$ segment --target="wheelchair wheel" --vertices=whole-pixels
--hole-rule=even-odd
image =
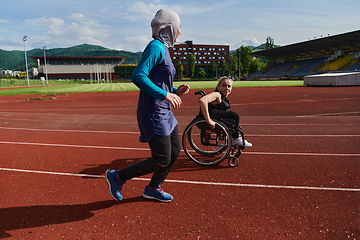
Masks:
[[[226,125],[221,121],[217,119],[213,118],[216,124],[215,128],[211,130],[206,121],[204,117],[197,117],[185,128],[182,139],[183,148],[187,156],[193,161],[201,165],[215,165],[223,161],[229,154],[231,149],[232,139],[229,131]]]
[[[239,161],[237,157],[230,156],[228,162],[231,167],[236,167],[238,165]]]

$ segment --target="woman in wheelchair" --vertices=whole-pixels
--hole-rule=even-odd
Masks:
[[[235,121],[235,126],[234,131],[232,134],[233,139],[232,141],[233,145],[238,145],[244,147],[250,147],[253,145],[244,139],[244,142],[240,134],[240,128],[239,123],[240,119],[239,114],[233,111],[229,110],[230,106],[230,101],[229,103],[228,97],[232,90],[233,80],[227,77],[222,77],[219,81],[216,88],[213,92],[202,97],[199,101],[202,113],[208,124],[211,129],[214,129],[215,123],[210,116],[214,116],[218,117],[222,119],[231,119]]]

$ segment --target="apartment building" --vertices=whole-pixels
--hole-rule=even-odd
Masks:
[[[189,53],[192,53],[196,59],[195,64],[195,73],[201,68],[206,72],[210,65],[213,61],[218,66],[220,66],[224,60],[229,64],[229,45],[215,45],[195,44],[191,41],[186,41],[185,43],[175,44],[173,48],[169,50],[173,63],[176,66],[180,61],[185,69],[183,73],[184,77],[189,77],[188,72],[188,59]]]

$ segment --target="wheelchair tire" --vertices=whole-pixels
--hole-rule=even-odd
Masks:
[[[215,127],[212,131],[207,123],[205,118],[201,116],[202,117],[197,117],[185,128],[182,139],[182,143],[185,154],[193,161],[198,164],[208,166],[219,164],[221,162],[229,155],[231,148],[232,140],[230,132],[226,125],[220,120],[216,118],[212,118],[215,123],[216,123]]]

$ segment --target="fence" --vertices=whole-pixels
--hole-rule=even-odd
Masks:
[[[23,87],[28,86],[28,84],[27,79],[9,79],[3,78],[5,79],[0,79],[0,88],[13,87]],[[88,84],[91,82],[88,80],[69,80],[64,79],[66,80],[48,80],[48,85],[60,85],[79,84]],[[32,86],[41,86],[46,85],[46,81],[44,82],[43,82],[38,79],[29,79],[29,85]]]

